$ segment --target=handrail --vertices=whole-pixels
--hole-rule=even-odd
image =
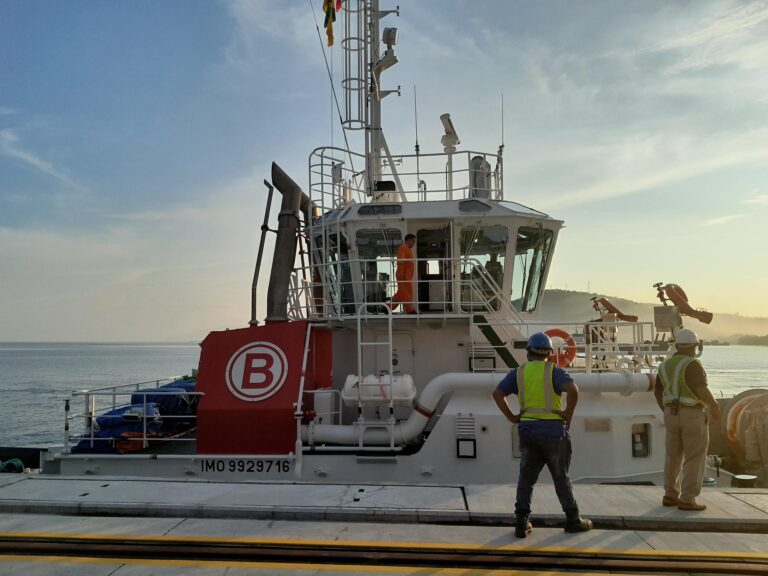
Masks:
[[[396,191],[375,193],[373,200],[424,201],[455,199],[466,199],[478,196],[496,200],[503,200],[503,164],[498,154],[469,150],[450,153],[443,152],[391,155],[387,153],[373,159],[385,169],[380,179],[397,182]],[[311,200],[324,212],[348,204],[353,198],[358,202],[368,202],[368,183],[363,173],[354,170],[351,165],[352,158],[365,159],[363,155],[338,147],[321,147],[312,151],[309,157],[309,193]],[[472,181],[479,168],[472,168],[472,159],[479,156],[486,162],[495,162],[496,167],[483,175],[487,178],[487,188],[475,189]]]
[[[388,258],[389,268],[386,279],[361,277],[359,281],[353,279],[353,275],[364,271],[366,266],[372,262],[381,264],[382,260],[346,258],[339,261],[313,264],[295,269],[289,290],[293,291],[288,300],[291,304],[290,317],[298,319],[356,318],[361,304],[382,303],[380,299],[371,301],[369,292],[372,287],[391,295],[396,291],[398,282],[395,278],[396,259]],[[445,286],[442,300],[424,300],[419,298],[418,289],[414,295],[414,304],[417,309],[417,316],[427,314],[431,317],[436,315],[419,309],[421,304],[441,305],[445,316],[457,317],[470,315],[480,308],[500,318],[509,318],[522,326],[525,322],[498,285],[476,258],[462,256],[453,258],[415,258],[406,260],[414,262],[437,262],[442,268],[454,270],[470,267],[479,272],[479,279],[474,279],[467,273],[436,279],[417,278],[413,282],[419,287],[429,284],[441,284]],[[322,312],[317,310],[314,289],[322,290],[323,296]],[[311,284],[301,284],[300,279],[304,273],[317,280]],[[492,304],[495,300],[499,302],[499,311]]]
[[[559,328],[574,336],[576,340],[576,357],[567,370],[583,371],[587,373],[623,371],[636,372],[655,372],[659,358],[668,356],[669,351],[654,341],[654,326],[652,322],[593,321],[587,322],[562,322],[558,323],[537,321],[526,323],[521,329],[519,340],[522,345],[533,332],[545,331],[552,328]],[[507,324],[503,321],[489,322],[487,324],[497,330]],[[487,342],[477,343],[473,341],[471,346],[484,350],[490,347]],[[599,337],[601,341],[595,341],[594,337]],[[591,338],[583,336],[591,334]]]
[[[99,442],[105,442],[114,440],[114,438],[97,438],[95,434],[98,428],[97,418],[123,418],[123,415],[109,415],[108,412],[119,407],[126,407],[136,403],[145,407],[151,403],[147,401],[147,396],[169,396],[200,397],[205,396],[204,392],[164,389],[159,387],[161,382],[181,382],[182,378],[167,378],[127,384],[116,385],[89,390],[71,391],[71,398],[65,402],[64,437],[64,451],[68,454],[71,450],[71,441],[88,439],[92,448]],[[136,421],[141,421],[142,433],[140,437],[132,437],[131,440],[142,442],[142,448],[147,448],[149,440],[156,439],[148,435],[147,424],[149,420],[155,418],[144,413],[136,415]],[[79,413],[72,413],[70,406],[70,399],[80,396],[84,398],[84,411]],[[162,414],[162,420],[186,419],[191,420],[198,418],[194,412],[189,414]],[[83,434],[72,434],[70,424],[82,418],[83,424]],[[194,441],[193,438],[162,437],[163,441]],[[98,398],[112,398],[111,404],[96,403]],[[141,396],[141,402],[130,403],[131,397],[137,394]],[[127,397],[128,401],[118,405],[118,397]],[[140,389],[145,385],[156,385],[150,389]]]
[[[168,377],[160,379],[155,379],[144,381],[124,384],[120,384],[98,388],[72,391],[71,396],[77,396],[105,390],[110,390],[127,387],[135,387],[150,384],[155,384],[158,388],[162,382],[168,383],[182,380],[190,376],[177,376],[173,377]]]
[[[393,425],[395,421],[394,416],[393,387],[394,375],[392,329],[392,309],[384,302],[368,302],[359,306],[357,317],[358,373],[357,389],[358,403],[358,424],[363,426],[367,425],[363,413],[363,393],[365,374],[363,374],[363,351],[366,346],[387,346],[388,381],[386,385],[389,389],[386,395],[388,398],[389,418],[386,422],[376,423],[377,426],[385,426],[390,432],[390,447],[394,448]],[[387,320],[387,338],[386,342],[370,341],[363,340],[362,319],[368,319],[369,308],[382,309],[386,312]],[[383,383],[379,382],[379,386],[384,387]],[[362,434],[360,446],[362,449]]]

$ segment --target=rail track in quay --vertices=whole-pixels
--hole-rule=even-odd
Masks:
[[[648,551],[624,551],[578,548],[542,548],[467,546],[444,544],[307,541],[303,540],[259,540],[255,539],[112,536],[86,536],[82,535],[5,533],[0,536],[0,557],[59,558],[63,561],[77,561],[85,558],[133,562],[160,561],[207,564],[212,563],[255,568],[260,563],[269,563],[273,569],[284,565],[286,569],[310,568],[325,570],[342,567],[347,571],[356,567],[361,571],[423,569],[447,570],[520,571],[559,573],[662,574],[733,574],[763,576],[768,573],[768,555],[735,553]]]

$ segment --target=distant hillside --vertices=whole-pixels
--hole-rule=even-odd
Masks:
[[[543,321],[578,322],[599,318],[592,306],[591,297],[606,296],[622,313],[637,315],[641,321],[653,322],[653,307],[657,305],[653,303],[640,303],[611,295],[555,289],[545,291],[543,305],[540,317]],[[744,335],[761,336],[768,335],[768,318],[745,317],[739,315],[714,313],[714,318],[711,324],[707,325],[688,317],[683,317],[686,327],[694,329],[701,338],[709,340],[717,339],[737,343],[739,338]]]
[[[743,335],[738,337],[737,342],[738,344],[749,345],[755,345],[768,346],[768,335],[762,336],[747,335]]]

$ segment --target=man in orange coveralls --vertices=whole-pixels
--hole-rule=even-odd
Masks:
[[[412,234],[406,234],[404,243],[398,248],[397,255],[397,261],[396,278],[398,281],[398,289],[391,299],[390,308],[393,310],[402,302],[404,314],[416,314],[416,309],[413,304],[413,280],[415,268],[414,255],[412,250],[416,242],[416,237]]]

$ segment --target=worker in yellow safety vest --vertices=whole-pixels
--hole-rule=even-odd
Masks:
[[[532,495],[534,486],[544,465],[549,469],[559,501],[566,515],[565,532],[583,532],[592,529],[592,521],[581,518],[568,474],[572,451],[568,429],[578,401],[578,388],[568,373],[547,360],[553,349],[550,337],[540,331],[530,336],[526,346],[528,361],[518,368],[512,370],[501,382],[491,396],[507,419],[518,427],[521,457],[515,508],[515,536],[524,539],[533,529],[529,520]],[[517,394],[520,413],[514,415],[507,401],[507,396]],[[567,395],[566,405],[563,409],[562,393]]]
[[[662,501],[664,506],[676,506],[680,509],[698,511],[706,509],[706,505],[696,502],[702,486],[709,440],[708,418],[705,409],[708,405],[712,418],[718,420],[720,415],[719,406],[707,386],[706,373],[697,357],[697,349],[701,344],[696,334],[690,329],[681,329],[675,336],[674,343],[677,353],[665,360],[659,367],[654,390],[657,403],[664,414],[666,451],[664,472],[665,480],[665,494]]]

